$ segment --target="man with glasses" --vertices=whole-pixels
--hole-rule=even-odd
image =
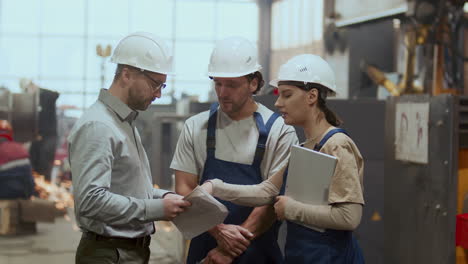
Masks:
[[[282,168],[288,160],[290,147],[298,141],[294,128],[285,125],[283,119],[261,104],[254,101],[253,95],[259,91],[264,82],[260,71],[261,67],[257,61],[257,50],[248,40],[238,37],[231,37],[218,42],[212,52],[208,69],[208,76],[213,80],[218,102],[212,105],[211,110],[193,116],[186,121],[178,142],[171,168],[175,170],[176,184],[176,192],[182,195],[187,195],[198,185],[209,179],[219,178],[228,183],[245,184],[256,184],[271,176]],[[231,203],[222,201],[230,211],[224,223],[217,226],[205,233],[191,240],[187,263],[244,263],[267,264],[282,263],[282,257],[277,241],[278,223],[276,223],[272,206],[254,208],[238,206]]]
[[[161,90],[165,87],[166,77],[172,71],[172,55],[163,40],[149,33],[139,32],[129,35],[121,40],[115,49],[111,61],[118,64],[114,79],[109,89],[102,89],[97,100],[76,123],[68,138],[76,219],[83,234],[76,253],[76,263],[148,263],[150,252],[149,247],[151,234],[155,233],[154,220],[171,220],[191,204],[183,200],[181,196],[167,191],[153,188],[152,178],[148,160],[135,124],[135,119],[140,111],[146,110],[153,100],[161,97]]]

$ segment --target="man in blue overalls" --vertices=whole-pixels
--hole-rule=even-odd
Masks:
[[[171,168],[175,170],[177,194],[187,195],[198,185],[209,179],[219,178],[228,183],[243,184],[256,184],[271,176],[287,163],[290,147],[298,141],[295,131],[291,126],[285,125],[283,119],[264,106],[254,101],[253,96],[262,86],[264,81],[260,72],[261,67],[257,61],[257,50],[248,40],[238,37],[231,37],[219,41],[212,52],[208,69],[208,76],[213,80],[218,100],[208,111],[197,114],[186,121],[178,142]],[[239,206],[223,201],[229,210],[229,214],[224,223],[193,239],[190,246],[187,263],[198,263],[204,260],[211,263],[282,263],[282,257],[277,241],[278,224],[271,206],[254,208]]]

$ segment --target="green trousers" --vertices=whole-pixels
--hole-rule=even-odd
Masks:
[[[148,264],[150,253],[149,245],[145,246],[140,246],[130,245],[126,243],[122,243],[117,241],[111,241],[95,240],[83,237],[82,237],[78,246],[75,260],[77,264],[92,264],[96,263],[103,264]]]

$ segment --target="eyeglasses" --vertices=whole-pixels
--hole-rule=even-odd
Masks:
[[[148,74],[144,71],[142,71],[144,70],[140,71],[143,75],[152,81],[153,85],[151,85],[153,92],[164,89],[166,86],[166,84],[154,79]]]

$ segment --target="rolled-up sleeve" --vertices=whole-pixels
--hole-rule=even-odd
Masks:
[[[201,168],[198,167],[195,157],[195,150],[193,142],[193,133],[192,135],[193,127],[193,120],[189,118],[185,123],[182,131],[179,137],[171,164],[170,163],[170,168],[174,170],[178,170],[196,175],[199,175]]]
[[[73,135],[69,140],[70,159],[73,181],[73,189],[75,201],[75,211],[79,216],[97,220],[112,225],[124,225],[130,223],[144,223],[162,219],[164,215],[163,206],[163,201],[160,199],[139,199],[117,194],[110,191],[112,169],[115,158],[114,150],[120,147],[112,135],[112,130],[103,123],[92,121],[82,125]]]

